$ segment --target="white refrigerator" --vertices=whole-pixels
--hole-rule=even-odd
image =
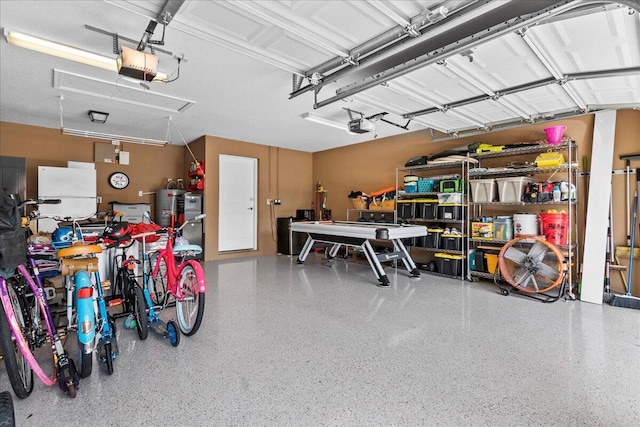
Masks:
[[[63,218],[68,217],[85,217],[95,214],[97,210],[97,182],[95,169],[81,168],[49,167],[40,166],[38,170],[38,199],[61,199],[61,204],[43,204],[38,207],[42,216],[51,215]],[[49,219],[40,219],[38,223],[38,231],[50,232],[56,229],[57,223]]]

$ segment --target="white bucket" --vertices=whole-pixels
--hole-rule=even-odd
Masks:
[[[513,222],[514,232],[515,236],[532,235],[538,235],[538,216],[535,214],[526,214],[520,213],[513,215]]]

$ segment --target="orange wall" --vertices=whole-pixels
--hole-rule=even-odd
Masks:
[[[403,166],[410,157],[429,154],[479,141],[494,144],[535,141],[544,138],[543,128],[558,123],[567,124],[566,134],[578,143],[580,165],[582,156],[590,157],[593,134],[594,115],[585,115],[580,117],[436,143],[432,143],[429,131],[420,131],[314,153],[302,152],[208,136],[204,136],[189,144],[197,159],[205,159],[206,173],[204,204],[207,213],[205,255],[207,260],[276,253],[276,217],[294,216],[296,209],[309,209],[313,202],[315,185],[320,181],[328,193],[327,207],[332,209],[333,219],[346,219],[346,210],[352,206],[347,196],[352,190],[373,191],[395,184],[395,169]],[[257,158],[259,166],[258,211],[258,251],[219,254],[217,250],[218,157],[221,153]],[[165,186],[167,178],[185,177],[192,156],[181,146],[152,147],[125,143],[123,149],[131,153],[131,164],[127,166],[102,163],[96,164],[98,175],[98,193],[105,201],[99,208],[106,211],[109,206],[105,203],[111,200],[127,203],[154,203],[154,195],[138,197],[138,191],[153,191]],[[60,130],[0,122],[0,155],[27,158],[28,178],[27,197],[37,196],[37,166],[66,166],[67,160],[93,162],[93,139],[61,135]],[[620,154],[640,153],[640,111],[623,110],[618,112],[613,169],[624,169],[624,162],[618,159]],[[625,194],[625,180],[623,175],[614,175],[613,180],[614,226],[614,243],[620,246],[626,245]],[[115,170],[125,171],[130,177],[132,182],[129,188],[120,191],[111,189],[107,184],[107,176]],[[586,177],[578,181],[581,210],[579,218],[580,228],[584,230],[585,187]],[[619,274],[613,272],[613,290],[621,290]],[[283,200],[282,205],[270,207],[266,205],[266,198]],[[640,262],[636,262],[635,278],[640,277]],[[636,187],[632,176],[631,195]],[[636,161],[631,168],[640,166]]]
[[[465,146],[475,142],[482,142],[496,145],[540,140],[545,138],[543,128],[561,123],[567,126],[565,135],[571,137],[578,145],[578,162],[582,167],[582,157],[587,156],[590,162],[593,133],[594,115],[587,115],[578,117],[489,133],[441,142],[433,143],[429,131],[420,131],[314,153],[313,160],[313,183],[320,181],[329,194],[328,207],[332,209],[333,220],[346,220],[347,209],[353,208],[347,196],[352,190],[369,192],[395,185],[395,169],[402,167],[408,159],[416,156],[427,155],[448,149]],[[613,169],[624,169],[624,163],[618,159],[620,154],[640,153],[640,112],[633,110],[618,110]],[[626,209],[624,176],[613,176],[614,232],[614,243],[619,246],[625,246],[625,213]],[[586,178],[578,178],[579,209],[578,224],[580,231],[580,241],[583,242],[586,203],[585,198]],[[622,290],[618,273],[612,273],[612,285],[614,290],[618,291]],[[640,277],[640,262],[636,262],[635,277]],[[640,294],[640,286],[635,286],[634,294]],[[636,183],[632,182],[631,195],[635,188]],[[603,207],[608,206],[608,201],[604,200]],[[640,162],[636,162],[634,167],[640,167]],[[405,173],[401,173],[399,178],[400,182]],[[621,260],[621,264],[627,264],[627,260]],[[356,219],[350,215],[350,220]]]
[[[138,197],[138,191],[151,192],[166,186],[167,178],[186,178],[184,146],[169,145],[162,147],[126,143],[122,143],[122,150],[130,152],[130,165],[124,165],[105,163],[96,163],[97,177],[97,193],[104,201],[97,207],[101,211],[109,210],[109,201],[117,201],[123,203],[147,203],[154,204],[154,194]],[[25,157],[27,161],[27,198],[37,198],[37,166],[67,167],[67,161],[94,162],[94,139],[88,138],[62,135],[60,130],[4,122],[0,122],[0,156]],[[130,177],[130,185],[125,189],[119,191],[108,186],[108,176],[115,171],[125,172]],[[152,216],[155,212],[155,206],[152,206]]]
[[[199,148],[204,142],[206,159],[205,204],[206,217],[205,228],[206,237],[205,256],[207,260],[245,257],[243,256],[273,254],[277,251],[276,218],[281,217],[295,216],[296,209],[310,208],[312,193],[312,153],[303,152],[209,136],[205,136],[194,142]],[[218,234],[219,158],[221,154],[240,156],[258,159],[258,194],[257,198],[258,220],[258,251],[245,251],[218,253]],[[265,201],[269,199],[282,199],[282,204],[268,206]]]

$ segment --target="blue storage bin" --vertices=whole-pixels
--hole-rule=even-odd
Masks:
[[[436,180],[432,179],[419,179],[418,182],[418,189],[417,191],[421,193],[431,192],[435,192],[437,188],[438,183]]]

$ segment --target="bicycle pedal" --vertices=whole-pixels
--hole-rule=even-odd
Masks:
[[[110,280],[106,279],[106,280],[101,281],[101,286],[103,291],[110,290],[111,286],[111,284]]]

